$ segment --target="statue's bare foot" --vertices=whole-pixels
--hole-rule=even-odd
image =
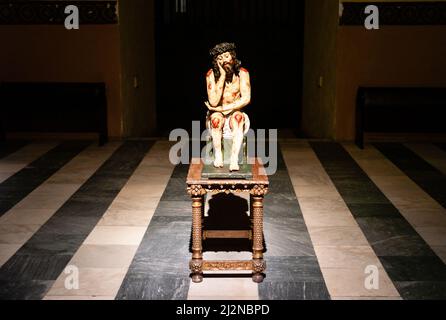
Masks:
[[[239,166],[237,162],[232,162],[230,165],[230,171],[238,171],[240,170]]]
[[[214,167],[218,168],[222,168],[224,167],[224,163],[222,158],[218,157],[217,156],[214,162]]]

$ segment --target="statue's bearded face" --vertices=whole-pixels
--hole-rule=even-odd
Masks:
[[[220,54],[217,58],[217,62],[220,63],[225,70],[226,72],[231,73],[235,70],[234,69],[235,62],[230,52],[226,52],[222,54]]]

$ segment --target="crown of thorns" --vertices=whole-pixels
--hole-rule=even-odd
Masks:
[[[236,50],[236,45],[233,43],[222,43],[217,45],[212,49],[210,51],[210,55],[213,57],[215,57],[226,52],[232,51]]]

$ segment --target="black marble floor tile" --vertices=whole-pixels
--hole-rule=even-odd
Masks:
[[[378,256],[431,256],[435,255],[431,249],[406,220],[400,216],[400,217],[389,218],[385,217],[360,217],[355,219],[362,230],[368,230],[365,234],[368,241]]]
[[[283,180],[287,181],[291,181],[289,176],[288,171],[286,167],[279,169],[273,174],[268,176],[268,178],[270,181],[279,182]]]
[[[180,216],[187,217],[191,217],[192,207],[192,202],[193,201],[190,200],[186,201],[161,201],[159,202],[157,210],[159,211],[159,216],[173,216],[177,217]]]
[[[330,163],[324,163],[324,166],[330,167],[330,164],[335,165],[343,166],[348,165],[347,167],[353,168],[356,165],[349,165],[351,161],[349,156],[347,153],[339,152],[342,148],[339,144],[331,142],[310,142],[311,147],[317,154],[318,158],[330,158]]]
[[[327,288],[324,282],[320,281],[321,282],[304,282],[304,299],[307,300],[330,300],[331,298]]]
[[[187,193],[187,189],[186,180],[182,178],[171,178],[168,183],[164,192],[161,198],[161,201],[191,201],[190,197]]]
[[[99,182],[97,181],[103,181],[105,184],[105,186],[111,186],[112,189],[115,186],[119,186],[122,182],[123,181],[127,181],[126,179],[129,175],[129,173],[125,171],[113,171],[112,169],[106,168],[103,172],[102,170],[95,175],[95,179],[92,180],[94,181],[88,181],[92,178],[86,181],[90,184],[81,187],[87,187],[91,188],[99,186]]]
[[[50,233],[46,231],[41,231],[39,230],[18,250],[15,256],[26,255],[40,256],[61,254],[66,255],[74,255],[87,236],[83,234],[64,234]],[[4,269],[0,268],[0,276]]]
[[[2,266],[2,271],[0,275],[0,280],[5,281],[39,280],[56,280],[60,273],[66,266],[72,257],[71,255],[54,254],[48,255],[49,254],[29,255],[20,254],[22,255],[15,255]]]
[[[321,160],[326,158],[326,161],[321,161],[325,170],[341,195],[346,204],[385,204],[389,202],[386,198],[356,163],[350,158],[348,154],[342,154],[344,150],[339,146],[336,148],[328,143],[320,142],[322,143],[313,143],[312,146]]]
[[[398,281],[394,283],[399,292],[408,300],[446,300],[446,281]]]
[[[24,280],[16,281],[4,280],[0,280],[0,300],[38,300],[38,297],[44,296],[46,292],[48,292],[54,283],[54,281],[43,280]]]
[[[0,217],[24,198],[68,162],[78,154],[90,144],[89,142],[71,141],[69,142],[65,142],[52,149],[30,164],[1,183],[0,183],[3,193],[7,193],[9,197],[7,201],[0,200],[2,202],[0,205]]]
[[[324,282],[323,281],[315,282],[307,282],[303,281],[299,282],[277,282],[265,281],[259,285],[259,298],[262,300],[330,300],[330,296]]]
[[[190,282],[189,278],[181,277],[176,277],[160,275],[159,274],[151,276],[146,274],[139,276],[141,275],[131,274],[125,281],[121,287],[116,297],[116,300],[186,300],[189,288]]]
[[[40,228],[40,233],[48,235],[54,234],[65,235],[81,235],[88,236],[91,232],[98,221],[96,216],[91,217],[87,216],[76,217],[70,216],[54,216],[44,225]]]
[[[104,164],[101,169],[101,173],[113,176],[117,172],[129,175],[132,174],[142,159],[133,155],[145,155],[150,148],[154,143],[154,141],[139,141],[131,140],[133,141],[128,141],[120,147],[121,152],[115,152],[113,156],[107,160]]]
[[[276,157],[277,163],[277,169],[280,170],[287,170],[286,164],[283,155],[281,151],[280,144],[281,143],[277,143],[277,159]],[[268,151],[267,153],[269,156],[269,142],[268,144],[267,142],[268,148],[265,149]]]
[[[291,181],[282,180],[280,181],[270,181],[269,189],[268,196],[267,194],[268,199],[272,199],[280,201],[289,201],[287,200],[295,201],[297,204],[297,198],[294,192],[294,189],[291,183]]]
[[[151,299],[155,300],[160,299],[186,299],[190,280],[189,276],[190,244],[190,221],[186,232],[172,232],[175,227],[176,222],[175,218],[180,218],[179,225],[184,224],[185,219],[182,217],[175,217],[155,216],[152,221],[137,251],[119,291],[116,299]]]
[[[110,195],[117,195],[151,147],[154,142],[128,141],[116,150],[92,176],[18,251],[7,263],[0,268],[0,279],[10,278],[14,279],[11,275],[20,275],[29,280],[55,280],[63,270],[105,212],[115,198]],[[108,190],[108,196],[98,198],[91,194],[93,189],[88,186],[106,184],[108,173],[119,172],[119,183],[114,185],[115,189],[110,186]],[[32,296],[31,299],[42,299],[45,292],[38,296]],[[36,288],[29,288],[30,293]]]
[[[190,254],[185,255],[177,249],[184,249],[188,254],[188,241],[183,241],[183,239],[177,239],[182,242],[176,248],[172,248],[168,246],[163,246],[160,248],[155,248],[153,253],[145,256],[139,253],[135,258],[130,269],[128,271],[128,275],[130,276],[134,274],[149,275],[168,275],[172,277],[177,277],[181,275],[186,278],[189,278],[189,268]],[[147,250],[143,251],[147,253]]]
[[[274,196],[274,194],[270,194],[265,197],[264,204],[264,211],[265,217],[278,218],[278,219],[283,218],[287,218],[302,217],[301,210],[297,201],[297,199],[282,199],[284,198]]]
[[[17,196],[16,194],[20,192],[21,192],[22,188],[20,184],[16,184],[18,185],[0,185],[0,201],[15,201],[15,200]],[[22,182],[25,183],[26,183],[26,181]]]
[[[381,194],[377,194],[369,192],[365,192],[353,190],[354,189],[350,190],[342,189],[338,188],[338,190],[343,199],[343,200],[347,205],[352,204],[384,204],[388,203],[388,201],[385,197],[385,196]]]
[[[76,200],[77,198],[76,193],[75,195],[62,205],[62,206],[56,213],[53,217],[89,217],[87,218],[93,217],[100,218],[108,208],[112,202],[108,201],[99,201],[101,200],[93,201],[84,201]]]
[[[266,280],[270,282],[324,282],[323,278],[316,256],[306,256],[294,257],[290,256],[288,257],[269,257],[266,261],[267,265],[266,276]]]
[[[9,192],[14,193],[24,192],[24,187],[31,183],[35,184],[44,177],[48,177],[52,175],[56,170],[49,168],[40,168],[37,170],[33,167],[25,167],[4,181],[0,184],[5,192]]]
[[[401,216],[400,212],[391,204],[385,203],[350,203],[347,204],[350,211],[355,218],[370,217],[375,217],[380,218],[378,217],[389,218],[400,218]]]
[[[176,166],[172,174],[171,178],[174,178],[183,179],[185,182],[186,180],[189,169],[189,165],[185,165],[181,164]]]
[[[375,143],[374,146],[387,158],[410,178],[428,194],[446,209],[446,176],[439,170],[434,167],[414,152],[402,144],[396,143]]]
[[[341,181],[350,182],[354,183],[358,181],[356,180],[358,175],[362,174],[361,169],[360,167],[355,165],[351,167],[345,160],[341,162],[339,162],[336,164],[329,163],[325,165],[324,166],[325,171],[332,177],[337,179]]]
[[[329,174],[332,180],[336,180],[335,185],[338,191],[346,204],[388,204],[388,200],[382,192],[368,179],[361,179],[361,175],[355,178],[337,178]]]
[[[332,175],[327,171],[330,177],[333,177],[336,181],[336,187],[343,190],[348,191],[359,191],[363,193],[379,193],[380,189],[374,184],[364,172],[360,172],[355,176],[340,176],[342,175],[336,177]]]
[[[106,196],[112,192],[116,192],[117,189],[121,189],[123,184],[127,183],[129,175],[119,172],[119,176],[112,176],[105,174],[102,172],[98,172],[98,174],[92,179],[87,180],[85,184],[82,185],[79,189],[78,195],[96,195],[100,196],[102,195]]]
[[[278,170],[273,174],[268,176],[268,178],[270,182],[274,182],[274,184],[279,183],[283,181],[289,184],[291,184],[291,180],[287,169],[285,166],[285,168]]]
[[[80,192],[74,194],[69,200],[76,201],[90,203],[111,203],[117,195],[119,192],[120,188],[117,188],[113,190],[104,190],[101,192],[85,192],[84,190],[80,190]],[[121,187],[122,188],[125,184],[124,182]]]
[[[264,217],[264,234],[266,241],[266,256],[268,257],[279,256],[277,257],[286,256],[291,256],[295,257],[306,256],[315,256],[314,249],[307,229],[303,219],[291,218],[272,218]]]
[[[373,242],[377,241],[381,241],[393,236],[413,235],[417,234],[411,225],[401,216],[399,217],[394,217],[390,218],[384,217],[359,217],[355,220],[361,225],[359,226],[369,229],[368,235],[368,239]]]
[[[182,236],[186,237],[190,235],[190,232],[192,224],[192,218],[184,216],[161,216],[156,215],[152,219],[146,233],[149,236],[152,232],[158,235],[171,236]]]
[[[0,199],[0,212],[6,212],[16,205],[17,201],[14,199]]]
[[[23,147],[27,144],[27,141],[16,140],[13,140],[9,141],[4,141],[0,142],[0,159],[1,159],[10,155],[10,154],[14,153]]]
[[[191,229],[191,219],[187,217],[157,216],[157,210],[141,242],[129,269],[129,275],[134,273],[150,275],[161,273],[164,275],[168,274],[175,276],[183,273],[187,278],[189,274],[188,264],[190,259]]]
[[[390,237],[384,240],[380,241],[373,242],[369,242],[378,257],[389,255],[406,256],[431,256],[435,255],[431,248],[417,235],[404,235],[400,236]]]
[[[412,257],[394,256],[390,257],[379,257],[384,267],[390,278],[394,281],[446,281],[446,271],[445,264],[436,256]]]

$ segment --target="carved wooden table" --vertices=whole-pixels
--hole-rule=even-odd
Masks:
[[[266,264],[263,258],[263,201],[264,197],[268,191],[269,181],[262,164],[261,165],[257,158],[252,167],[252,179],[206,179],[202,178],[203,163],[199,160],[193,161],[190,167],[187,179],[187,190],[192,199],[192,216],[193,220],[192,225],[192,259],[190,262],[190,269],[192,273],[192,282],[199,283],[203,281],[203,271],[244,270],[249,270],[253,272],[252,278],[254,282],[259,283],[263,281],[266,268]],[[204,198],[207,193],[228,193],[248,192],[250,195],[250,215],[252,232],[248,231],[244,233],[239,231],[203,231],[204,205]],[[252,260],[224,261],[205,261],[203,258],[203,251],[202,242],[203,238],[239,238],[242,237],[249,237],[253,244],[252,248],[253,256]]]

